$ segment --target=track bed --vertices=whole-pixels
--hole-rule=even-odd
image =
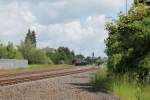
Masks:
[[[12,74],[6,74],[0,75],[0,86],[4,86],[16,84],[30,81],[38,80],[46,78],[55,77],[68,75],[73,74],[85,72],[95,70],[97,69],[94,67],[73,67],[71,68],[66,68],[52,69],[39,71],[27,72]]]

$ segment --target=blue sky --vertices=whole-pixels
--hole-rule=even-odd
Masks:
[[[21,40],[23,40],[29,28],[34,30],[36,31],[38,46],[40,48],[46,47],[48,46],[52,48],[57,48],[60,46],[66,46],[73,50],[77,53],[81,53],[87,56],[94,52],[96,56],[106,56],[104,52],[105,48],[104,39],[108,38],[107,37],[107,32],[105,29],[105,22],[109,20],[108,17],[115,18],[116,18],[118,12],[122,11],[125,12],[125,0],[70,0],[0,0],[0,42],[6,43],[10,41],[17,45],[19,44]],[[129,0],[128,3],[129,4],[128,8],[131,6],[132,0]]]

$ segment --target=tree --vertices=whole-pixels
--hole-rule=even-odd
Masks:
[[[56,54],[57,58],[56,58],[59,62],[57,63],[60,63],[71,64],[74,57],[74,52],[71,52],[68,48],[64,47],[59,47],[56,52]]]
[[[85,59],[84,55],[80,54],[79,54],[74,57],[81,60]]]
[[[45,53],[40,50],[34,49],[33,49],[29,52],[28,59],[29,63],[32,64],[48,64],[49,63],[49,59],[46,55]]]
[[[18,46],[18,50],[22,53],[23,57],[28,60],[29,64],[48,64],[49,60],[49,59],[43,51],[38,49],[34,48],[30,42],[31,41],[29,41],[25,43],[23,42],[22,41],[20,46]]]
[[[17,51],[14,49],[13,44],[9,42],[7,46],[6,45],[7,53],[7,58],[12,59],[15,57]]]
[[[75,52],[70,50],[66,47],[60,47],[56,50],[55,51],[55,52],[50,51],[50,50],[46,52],[47,55],[52,61],[53,62],[56,64],[72,64],[72,62],[74,58],[75,54],[73,53]]]
[[[29,43],[30,42],[35,49],[36,47],[36,36],[35,31],[33,31],[31,32],[29,28],[27,35],[26,33],[25,42],[25,43]]]
[[[23,57],[21,53],[16,49],[15,48],[12,43],[9,42],[8,45],[6,45],[0,44],[0,58],[3,59],[22,59]]]
[[[46,52],[47,58],[48,56],[50,60],[51,58],[51,63],[53,63],[57,64],[58,62],[56,58],[57,58],[56,53],[55,52],[47,51]]]
[[[8,58],[7,57],[7,50],[6,46],[5,46],[2,44],[0,44],[0,59]]]
[[[48,63],[50,59],[45,55],[47,54],[43,52],[43,51],[36,48],[36,38],[35,33],[33,30],[31,33],[30,29],[29,29],[27,34],[25,38],[25,41],[22,41],[20,45],[19,47],[18,45],[18,49],[22,54],[25,60],[26,58],[30,64],[47,64]]]
[[[97,57],[96,60],[96,64],[99,65],[103,64],[104,62],[102,58],[101,57]]]
[[[36,48],[33,48],[30,42],[31,41],[26,41],[26,43],[22,41],[21,42],[21,43],[18,47],[18,49],[22,54],[24,58],[28,60],[29,58],[30,52],[34,49]]]
[[[85,60],[88,64],[92,64],[92,57],[88,56],[85,58]]]
[[[33,29],[31,36],[32,34],[31,38],[33,38],[31,40],[34,47],[36,48],[36,34],[34,30]]]
[[[106,25],[106,30],[108,31],[109,35],[109,36],[105,42],[107,47],[106,52],[108,56],[108,68],[109,72],[117,74],[124,74],[128,72],[133,73],[135,73],[139,75],[139,77],[144,77],[141,75],[147,75],[148,72],[149,74],[150,68],[150,63],[148,59],[149,59],[150,49],[150,17],[148,16],[147,7],[143,4],[139,4],[141,5],[137,5],[137,7],[131,9],[128,15],[129,16],[126,16],[122,14],[119,15],[119,19]]]

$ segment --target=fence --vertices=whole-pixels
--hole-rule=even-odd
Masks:
[[[0,59],[0,69],[4,69],[13,68],[24,68],[28,66],[28,60],[23,60],[9,59]]]

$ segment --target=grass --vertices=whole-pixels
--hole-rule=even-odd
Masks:
[[[121,83],[123,84],[115,85],[113,91],[114,89],[113,94],[120,97],[121,99],[122,100],[150,100],[150,85],[143,86],[140,90],[139,87],[136,85],[135,85],[128,83]]]
[[[112,82],[110,81],[113,81],[109,78],[107,76],[106,70],[98,70],[94,77],[91,78],[90,82],[92,85],[94,90],[96,91],[109,92],[112,90]]]
[[[125,77],[122,77],[122,79],[111,78],[111,79],[107,77],[107,70],[105,69],[102,69],[98,70],[95,76],[91,78],[90,84],[91,83],[93,85],[93,89],[96,90],[102,91],[103,92],[107,92],[116,96],[120,98],[120,100],[150,100],[150,84],[144,85],[143,84],[142,88],[139,87],[134,80],[133,80],[129,82]]]
[[[29,65],[29,67],[27,68],[32,69],[42,69],[49,68],[53,68],[66,67],[72,67],[74,65],[61,64],[55,65],[57,64],[49,64],[51,65],[47,64],[32,64],[34,65]]]
[[[53,64],[34,64],[30,65],[26,68],[21,68],[7,69],[0,69],[0,72],[1,74],[6,73],[15,73],[27,71],[41,70],[53,68],[55,68],[69,67],[71,67],[74,65],[61,64],[57,65]]]
[[[150,86],[148,85],[146,86],[145,86],[144,90],[143,88],[144,92],[145,100],[150,100]]]
[[[136,94],[136,89],[137,87],[128,83],[120,82],[119,84],[115,84],[114,82],[113,90],[113,94],[120,97],[121,99],[122,100],[133,100],[134,98],[135,92]]]

